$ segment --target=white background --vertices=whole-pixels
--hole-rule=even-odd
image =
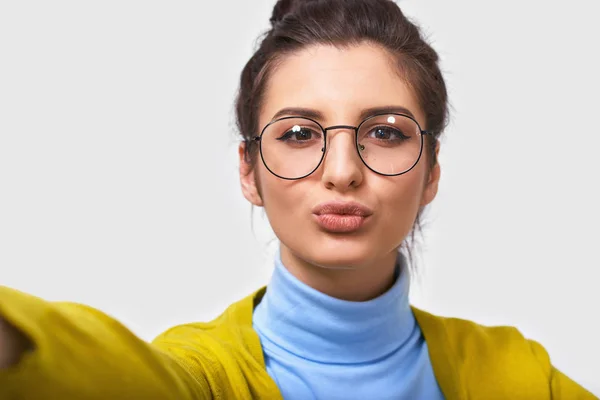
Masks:
[[[251,223],[251,208],[242,196],[238,184],[233,104],[240,71],[251,54],[258,34],[267,28],[273,1],[146,1],[17,1],[0,3],[0,283],[52,300],[70,300],[90,304],[118,318],[146,340],[174,324],[212,319],[228,305],[268,282],[275,243],[260,209]],[[444,137],[441,158],[443,173],[440,193],[429,213],[419,264],[420,275],[413,285],[413,303],[434,313],[472,319],[484,324],[512,324],[547,348],[555,365],[600,396],[600,290],[598,157],[600,101],[598,1],[401,1],[404,11],[421,25],[440,55],[452,102],[452,122]]]

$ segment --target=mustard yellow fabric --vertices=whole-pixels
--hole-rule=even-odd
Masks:
[[[95,309],[78,304],[50,302],[6,287],[0,287],[0,315],[28,335],[37,348],[26,355],[16,367],[0,371],[0,399],[214,399],[223,400],[246,399],[282,399],[278,389],[266,371],[259,338],[252,328],[252,311],[264,294],[265,287],[231,306],[219,317],[210,323],[194,323],[178,326],[166,331],[150,343],[140,340],[117,321]],[[597,398],[553,367],[544,348],[536,342],[525,339],[514,327],[484,327],[465,320],[438,317],[415,308],[414,312],[427,342],[434,371],[445,397],[450,400],[459,399],[551,399],[580,400]],[[373,393],[374,400],[386,395]]]

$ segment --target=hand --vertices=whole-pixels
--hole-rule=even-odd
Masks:
[[[17,364],[25,352],[32,349],[33,346],[30,340],[21,332],[17,328],[10,324],[0,316],[0,369],[8,368]]]

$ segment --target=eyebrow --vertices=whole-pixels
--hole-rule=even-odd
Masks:
[[[286,116],[295,116],[304,117],[316,120],[324,120],[325,118],[324,114],[318,110],[300,107],[288,107],[280,110],[273,116],[272,120],[274,120]],[[404,114],[409,116],[415,118],[413,114],[407,108],[400,106],[384,106],[382,107],[373,107],[365,109],[361,111],[359,119],[363,120],[370,116],[377,114],[384,114],[388,113],[399,114]]]

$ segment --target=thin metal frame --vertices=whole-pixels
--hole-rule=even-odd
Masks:
[[[380,113],[368,117],[357,126],[343,125],[336,125],[325,128],[317,121],[308,117],[298,116],[288,116],[279,118],[268,123],[261,131],[260,135],[254,137],[250,139],[259,143],[259,150],[262,162],[268,171],[279,178],[286,180],[297,180],[305,178],[314,173],[320,166],[324,160],[327,149],[327,133],[329,130],[346,129],[353,130],[355,135],[355,147],[362,163],[370,170],[382,176],[398,176],[406,173],[413,169],[419,162],[423,152],[423,135],[433,135],[433,132],[422,129],[420,125],[412,116],[400,113]],[[358,133],[361,127],[367,122],[372,119],[381,116],[399,116],[407,118],[413,121],[416,125],[420,133],[421,143],[419,155],[413,165],[405,171],[395,174],[385,174],[377,171],[370,167],[363,158],[359,150]],[[289,178],[281,176],[272,171],[267,164],[264,158],[262,148],[262,137],[266,129],[271,125],[280,121],[288,119],[302,119],[310,121],[316,124],[322,131],[324,140],[324,145],[322,151],[322,155],[316,167],[308,173],[298,178]]]

